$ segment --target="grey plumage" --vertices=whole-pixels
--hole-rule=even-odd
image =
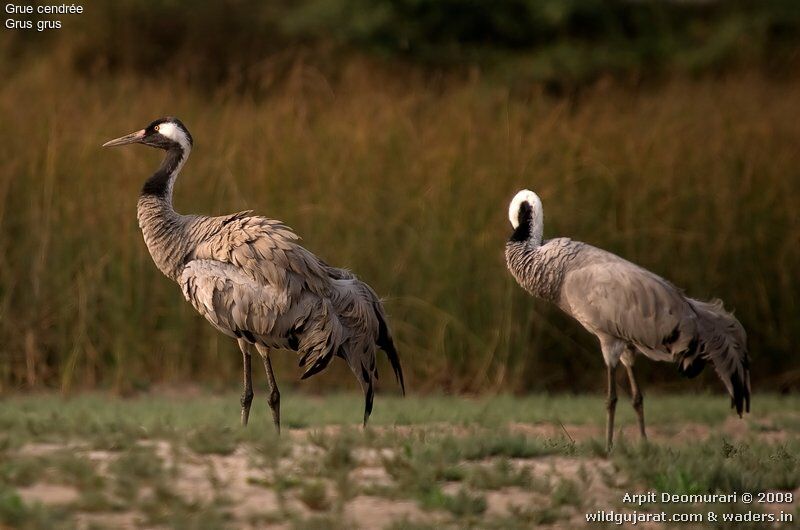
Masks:
[[[159,270],[179,284],[186,300],[218,330],[238,341],[244,359],[244,391],[242,397],[242,423],[247,423],[252,395],[250,375],[250,348],[254,346],[263,358],[271,391],[269,401],[276,427],[280,426],[279,397],[269,357],[269,349],[282,348],[299,352],[304,379],[325,368],[334,356],[344,358],[360,383],[365,395],[365,425],[371,412],[374,385],[377,378],[376,351],[380,348],[386,352],[401,388],[404,392],[403,373],[380,300],[374,291],[348,271],[331,267],[300,245],[296,234],[279,221],[255,215],[248,211],[220,217],[180,215],[172,208],[172,191],[175,180],[192,149],[191,137],[181,122],[172,117],[153,122],[148,128],[105,144],[143,143],[167,150],[162,167],[146,182],[138,202],[138,219],[148,249]]]
[[[736,318],[724,309],[721,301],[702,302],[688,297],[679,289],[663,278],[609,252],[566,238],[542,241],[543,215],[541,201],[532,191],[524,190],[516,195],[509,208],[509,216],[514,232],[505,249],[507,267],[520,285],[530,293],[555,304],[599,339],[609,377],[607,445],[611,449],[616,389],[613,374],[619,360],[626,368],[630,381],[641,434],[645,436],[642,395],[633,373],[634,356],[638,352],[653,360],[675,362],[682,374],[694,378],[709,360],[730,395],[732,405],[740,416],[750,408],[750,374],[745,331]]]

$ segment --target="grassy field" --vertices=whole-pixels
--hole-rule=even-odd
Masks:
[[[681,513],[791,513],[800,517],[799,502],[782,504],[625,504],[623,493],[666,492],[680,494],[780,491],[800,495],[800,398],[758,395],[753,414],[741,421],[729,412],[724,396],[649,394],[646,402],[651,444],[640,444],[634,433],[634,418],[627,403],[619,403],[617,448],[606,458],[602,443],[603,402],[600,397],[570,396],[489,397],[470,399],[447,397],[407,398],[380,395],[368,430],[356,427],[362,404],[360,396],[339,393],[323,399],[288,393],[283,396],[284,435],[276,437],[268,420],[264,398],[258,396],[248,429],[238,427],[238,394],[185,389],[173,393],[147,394],[125,400],[98,393],[64,399],[56,395],[29,395],[5,399],[0,410],[0,528],[109,528],[530,528],[536,525],[570,528],[586,526],[585,514],[605,510]],[[758,528],[762,525],[701,523],[684,527]]]
[[[219,214],[247,209],[285,221],[303,236],[305,245],[331,263],[351,268],[385,297],[391,322],[414,391],[550,390],[598,390],[604,379],[584,366],[602,366],[595,340],[546,304],[536,302],[520,290],[506,271],[502,251],[510,230],[506,215],[508,200],[523,186],[536,190],[544,200],[546,236],[566,235],[604,247],[668,277],[696,298],[721,297],[747,328],[758,380],[774,390],[796,388],[800,377],[792,352],[800,337],[797,294],[800,290],[800,209],[798,80],[775,81],[747,71],[723,78],[679,79],[642,90],[598,83],[575,98],[553,98],[534,89],[519,95],[503,84],[444,77],[436,81],[414,69],[355,59],[343,66],[335,83],[300,63],[268,97],[252,98],[220,89],[210,94],[183,81],[121,76],[88,79],[74,74],[54,56],[17,70],[0,87],[0,112],[13,127],[0,128],[0,391],[41,386],[69,389],[106,386],[126,393],[162,381],[211,381],[228,385],[239,377],[240,363],[235,344],[214,331],[185,303],[178,289],[156,271],[142,242],[134,211],[141,184],[158,163],[160,154],[143,146],[113,151],[98,148],[103,141],[142,126],[158,115],[173,114],[183,119],[195,136],[195,150],[175,189],[179,212]],[[642,363],[644,380],[673,382],[673,372]],[[337,375],[318,377],[314,387],[352,383],[337,366]],[[285,369],[294,359],[280,354]]]
[[[800,495],[800,373],[796,353],[800,337],[800,136],[799,15],[794,0],[675,2],[522,0],[494,3],[454,0],[156,1],[100,2],[56,32],[0,32],[0,377],[0,528],[482,528],[583,527],[586,514],[601,510],[778,514],[798,511],[798,504],[624,504],[624,492],[715,493],[772,491]],[[161,153],[142,147],[103,151],[99,145],[168,114],[182,118],[194,136],[194,150],[174,192],[178,212],[216,215],[246,210],[284,221],[303,237],[303,245],[331,264],[351,269],[383,296],[411,395],[401,400],[383,355],[376,408],[369,429],[357,428],[363,405],[348,368],[335,361],[325,373],[299,384],[294,354],[273,355],[283,396],[284,435],[273,433],[263,396],[258,394],[249,429],[238,426],[241,357],[234,342],[214,331],[154,267],[137,226],[135,207],[141,185],[159,163]],[[566,236],[603,247],[664,276],[696,298],[721,297],[748,331],[755,413],[741,421],[733,416],[712,369],[688,383],[663,362],[636,364],[644,389],[651,444],[639,444],[629,404],[618,406],[618,445],[610,456],[603,451],[603,363],[596,340],[556,309],[525,294],[507,272],[502,251],[510,232],[507,203],[520,188],[531,188],[544,199],[545,237]],[[716,528],[761,528],[761,524],[718,524]]]

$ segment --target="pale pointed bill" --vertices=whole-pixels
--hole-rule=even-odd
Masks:
[[[132,133],[109,141],[103,144],[102,147],[109,147],[129,144],[139,142],[145,135],[145,129],[140,130]]]

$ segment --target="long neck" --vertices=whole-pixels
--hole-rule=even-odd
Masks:
[[[533,246],[527,241],[509,241],[506,245],[505,253],[507,265],[509,270],[521,286],[532,294],[546,300],[558,303],[560,291],[564,276],[585,245],[566,238],[550,239],[545,246]]]
[[[144,183],[137,206],[138,220],[148,249],[157,267],[167,276],[177,280],[184,257],[189,250],[190,245],[185,236],[187,219],[175,212],[172,203],[172,196],[174,183],[189,154],[189,149],[177,147],[168,150],[165,157],[157,171]]]
[[[169,148],[160,166],[157,170],[145,183],[141,192],[141,196],[149,196],[161,199],[171,206],[172,204],[172,194],[175,181],[190,153],[190,149],[185,149],[180,146]]]
[[[541,205],[537,208],[533,209],[528,203],[524,203],[521,207],[517,217],[519,222],[512,235],[509,241],[517,243],[526,243],[530,246],[535,247],[541,246],[543,234],[543,219]]]

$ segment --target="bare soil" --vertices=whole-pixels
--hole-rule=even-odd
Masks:
[[[251,447],[239,446],[230,455],[197,454],[182,446],[177,453],[173,442],[157,440],[141,441],[140,445],[151,449],[173,473],[171,483],[175,493],[188,503],[206,504],[214,502],[223,492],[236,528],[290,528],[291,524],[281,514],[304,518],[317,513],[296,487],[280,492],[274,487],[279,476],[302,476],[305,468],[325,453],[308,439],[312,432],[319,433],[321,429],[293,429],[286,432],[293,442],[291,454],[278,459],[274,469],[254,464],[259,457]],[[393,449],[358,448],[352,451],[354,465],[347,475],[352,486],[350,495],[342,496],[333,480],[324,480],[325,495],[335,504],[339,503],[339,515],[358,528],[381,528],[403,521],[432,524],[448,522],[449,513],[439,509],[425,510],[413,499],[373,493],[394,487],[394,480],[382,463],[393,456]],[[568,481],[582,484],[582,506],[611,506],[618,502],[625,487],[625,477],[617,473],[611,461],[600,457],[545,456],[536,458],[519,458],[509,460],[515,469],[528,469],[533,477],[546,478],[550,485]],[[551,503],[548,493],[519,487],[503,487],[482,492],[486,501],[485,517],[503,518],[521,510],[546,509]],[[95,450],[76,444],[36,443],[22,446],[15,452],[21,456],[44,457],[67,448],[91,461],[101,476],[110,474],[109,467],[119,456],[118,452]],[[565,437],[577,442],[603,437],[602,428],[597,426],[512,423],[509,430],[529,436],[554,439]],[[17,490],[23,501],[48,505],[71,505],[80,499],[81,493],[77,487],[47,481],[45,474],[45,479]],[[79,528],[146,528],[146,517],[135,511],[86,511],[76,510],[75,520]],[[650,439],[662,443],[703,439],[712,434],[712,427],[699,424],[684,424],[675,426],[657,426],[649,429]],[[747,422],[732,418],[713,428],[713,434],[724,433],[734,440],[752,434],[767,440],[779,440],[788,435],[781,431],[749,428]],[[567,515],[552,524],[564,528],[584,525],[583,511],[568,504],[561,509]],[[638,439],[635,426],[625,426],[616,435],[629,441]],[[454,495],[465,487],[458,481],[441,485],[445,494]],[[442,424],[441,428],[457,434],[467,434],[463,428]],[[322,431],[331,434],[338,432],[338,427],[326,427]],[[494,459],[487,459],[476,464],[491,466]],[[398,431],[411,430],[415,427],[396,427]],[[767,506],[768,510],[777,511],[782,506]],[[156,495],[151,490],[139,495]]]

